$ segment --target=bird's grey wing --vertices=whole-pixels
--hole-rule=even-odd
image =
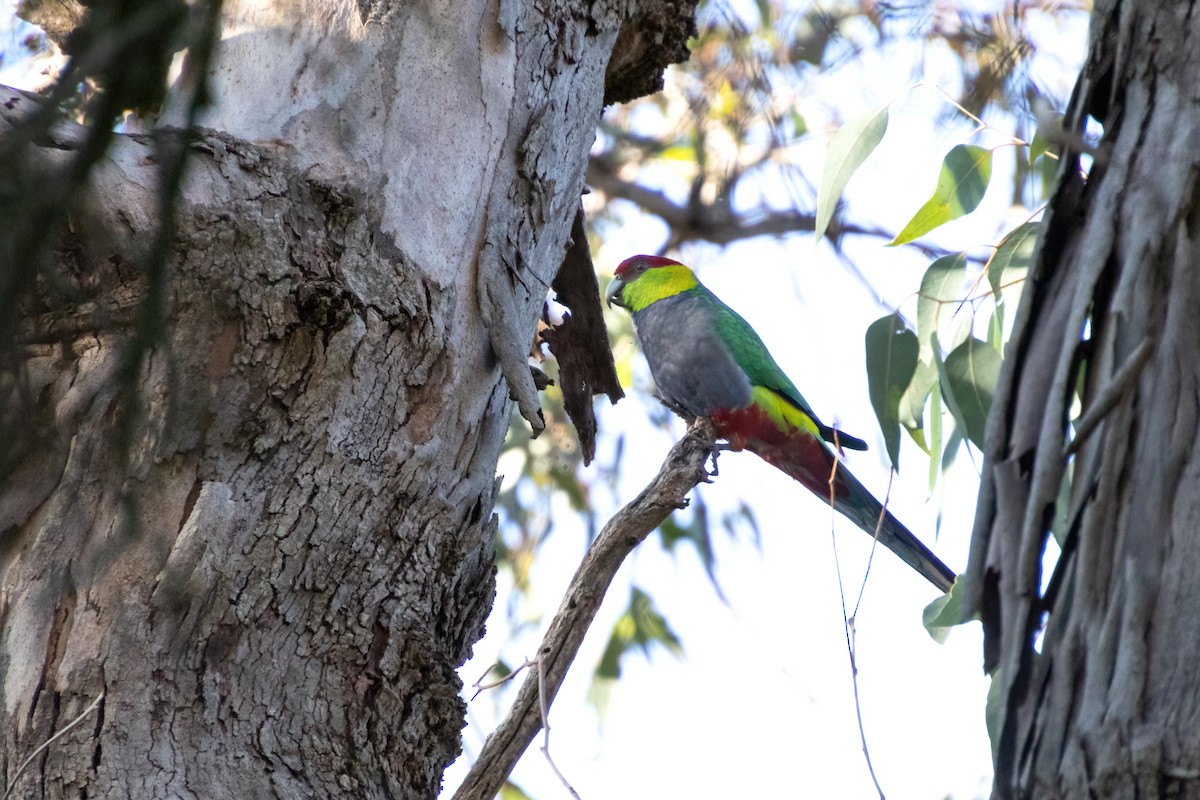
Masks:
[[[694,296],[684,293],[652,304],[635,314],[635,323],[642,346],[660,395],[667,404],[683,409],[694,416],[705,417],[716,411],[743,408],[749,404],[751,385],[713,324],[713,307]]]

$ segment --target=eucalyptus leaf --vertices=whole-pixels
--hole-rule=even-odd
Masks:
[[[944,642],[948,636],[952,627],[957,626],[969,621],[964,615],[963,597],[965,593],[962,580],[956,580],[949,592],[937,598],[926,606],[922,614],[922,623],[933,640],[940,644]]]
[[[896,246],[913,241],[941,225],[970,213],[976,209],[985,195],[991,176],[992,151],[973,145],[957,145],[945,156],[934,193],[888,246]]]
[[[817,194],[815,240],[819,241],[824,236],[844,189],[852,176],[879,144],[886,132],[888,123],[888,107],[886,105],[871,114],[842,126],[832,139]]]
[[[945,360],[945,377],[952,391],[967,438],[979,448],[983,448],[986,421],[997,386],[1002,359],[996,348],[972,336],[948,354]]]
[[[1036,163],[1040,157],[1051,151],[1052,142],[1061,141],[1063,137],[1063,126],[1064,114],[1055,112],[1044,114],[1039,114],[1039,120],[1029,149],[1028,160],[1030,164]]]
[[[1040,226],[1038,222],[1027,222],[1010,232],[999,245],[987,264],[986,271],[993,295],[999,300],[1004,286],[1024,279],[1031,264]]]
[[[919,347],[916,334],[907,328],[899,314],[892,314],[878,320],[870,325],[865,335],[866,363],[870,399],[884,437],[885,444],[893,469],[898,470],[900,439],[900,401],[911,382],[917,367]]]
[[[963,302],[967,281],[967,257],[965,253],[958,253],[939,258],[930,265],[922,278],[917,301],[917,334],[919,338],[921,360],[932,364],[932,352],[944,335],[943,327]]]

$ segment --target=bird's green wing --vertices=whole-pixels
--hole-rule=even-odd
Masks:
[[[764,387],[778,394],[813,420],[817,425],[826,441],[837,442],[848,449],[865,450],[867,446],[862,440],[839,431],[835,437],[833,429],[822,423],[800,392],[775,361],[761,339],[749,323],[709,292],[705,291],[712,302],[718,307],[714,317],[720,336],[727,344],[736,362],[740,365],[752,385]]]

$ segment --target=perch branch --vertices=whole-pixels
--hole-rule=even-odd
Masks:
[[[492,800],[538,732],[614,576],[629,553],[675,510],[686,506],[686,494],[707,476],[704,465],[714,448],[715,434],[710,423],[702,419],[690,427],[686,435],[673,446],[658,474],[642,492],[608,521],[582,561],[540,646],[536,658],[541,668],[528,673],[508,714],[487,740],[453,800]]]

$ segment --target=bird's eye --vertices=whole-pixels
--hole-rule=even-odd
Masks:
[[[642,262],[637,265],[636,271],[639,273],[643,273],[647,270],[648,266],[646,263]]]

